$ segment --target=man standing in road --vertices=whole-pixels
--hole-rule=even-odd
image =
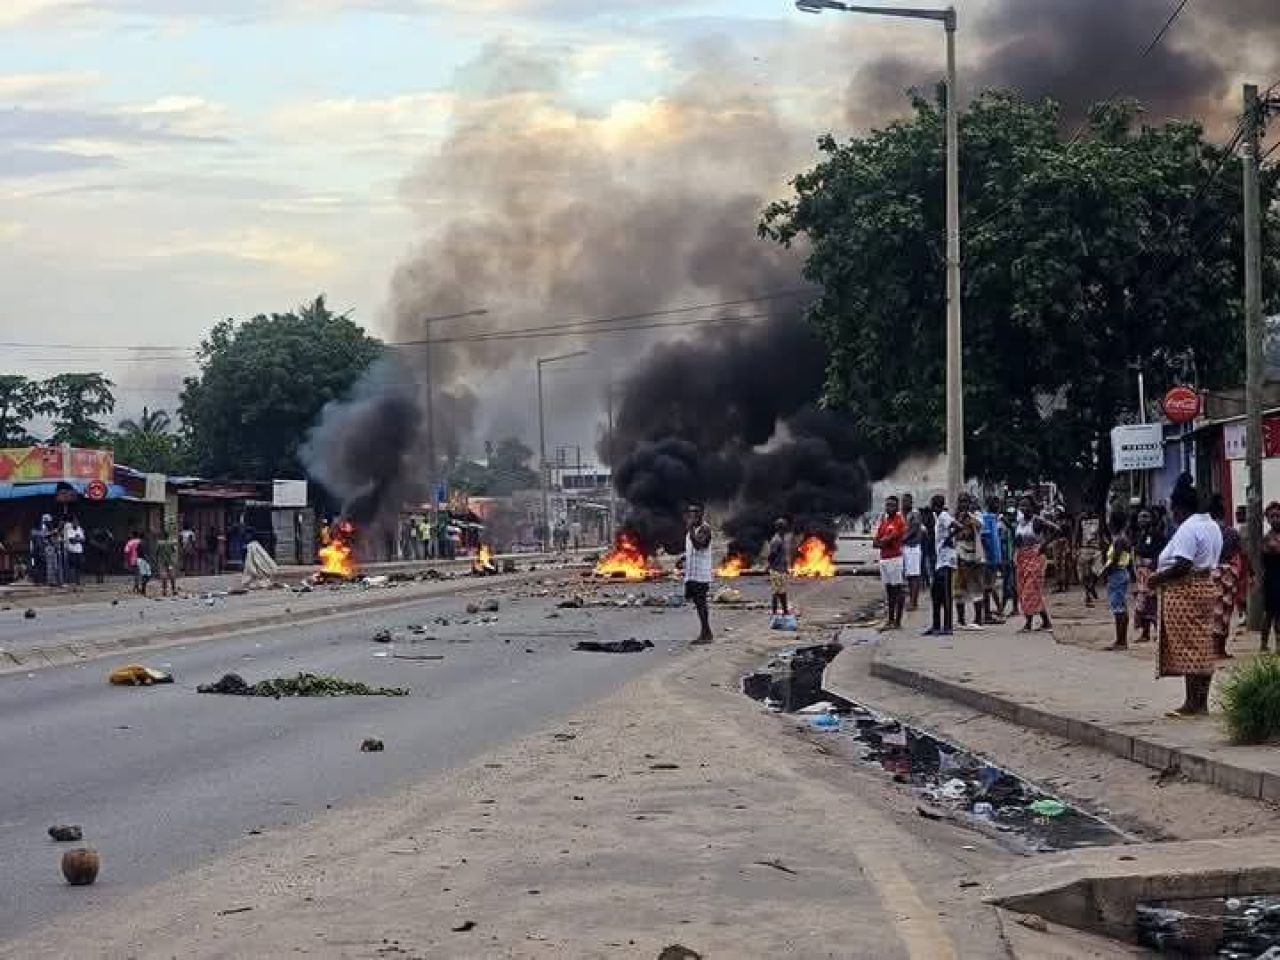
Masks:
[[[710,644],[713,638],[709,623],[708,599],[713,570],[711,549],[712,531],[704,519],[703,508],[700,504],[691,504],[685,509],[686,531],[684,565],[685,597],[694,604],[700,623],[700,632],[693,644]]]
[[[931,588],[932,610],[932,627],[924,632],[928,636],[949,636],[953,634],[952,579],[956,565],[955,524],[953,517],[946,508],[944,494],[935,494],[931,501],[931,509],[934,516],[934,539],[936,559]]]
[[[885,588],[887,601],[887,615],[883,630],[900,630],[905,600],[905,589],[903,543],[906,533],[906,523],[900,511],[897,497],[891,496],[886,499],[884,506],[884,515],[879,524],[872,545],[880,551],[880,565],[882,582]]]
[[[788,534],[788,522],[780,517],[774,523],[774,533],[767,546],[767,566],[771,589],[771,610],[773,615],[789,615],[788,582],[789,570],[792,554],[791,540]]]
[[[904,574],[907,586],[907,596],[906,609],[912,611],[917,610],[923,563],[923,525],[920,513],[914,507],[913,494],[905,493],[902,498],[901,507],[906,526],[906,531],[903,541],[903,554]]]

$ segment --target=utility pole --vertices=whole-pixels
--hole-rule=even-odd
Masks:
[[[1261,214],[1259,168],[1264,108],[1256,85],[1248,84],[1244,86],[1244,177],[1243,190],[1244,212],[1245,285],[1246,399],[1247,528],[1246,546],[1251,567],[1254,572],[1254,588],[1250,591],[1248,616],[1250,628],[1259,629],[1263,615],[1261,583],[1261,543],[1263,532],[1263,444],[1262,421],[1264,366],[1263,354],[1264,338],[1261,281]]]
[[[957,18],[954,8],[948,7],[943,21],[946,37],[947,75],[946,96],[946,276],[947,298],[946,339],[947,346],[946,389],[946,437],[948,497],[954,499],[965,484],[965,442],[963,400],[961,298],[958,113],[960,108],[957,91],[956,42]]]

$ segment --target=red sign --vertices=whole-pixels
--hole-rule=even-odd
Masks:
[[[36,446],[21,448],[0,448],[0,483],[28,483],[64,480],[97,480],[106,483],[112,479],[114,463],[112,451],[75,448],[67,446]]]
[[[1163,401],[1163,410],[1167,419],[1174,424],[1184,424],[1190,422],[1201,414],[1201,399],[1199,394],[1191,388],[1183,386],[1177,386],[1170,389],[1166,394]]]
[[[94,480],[87,484],[85,490],[85,495],[88,499],[97,501],[106,499],[108,491],[107,485],[99,480]]]

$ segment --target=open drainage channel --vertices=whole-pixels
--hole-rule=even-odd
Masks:
[[[826,736],[836,751],[890,774],[895,782],[912,785],[927,802],[920,807],[922,815],[956,820],[1032,854],[1128,842],[1124,832],[983,757],[888,715],[824,693],[821,683],[826,668],[842,648],[838,642],[820,645],[790,647],[774,654],[759,670],[743,678],[743,693],[780,712],[805,715],[811,729]],[[1140,903],[1137,908],[1133,938],[1142,945],[1170,955],[1255,960],[1280,960],[1280,896],[1254,896]]]
[[[1046,852],[1127,842],[1129,838],[1114,826],[1069,804],[984,757],[962,749],[933,734],[866,707],[825,694],[821,687],[824,670],[842,648],[838,643],[788,648],[775,654],[758,671],[743,678],[743,693],[782,713],[807,712],[810,729],[828,736],[828,744],[840,753],[889,773],[895,782],[914,786],[924,800],[919,809],[922,816],[957,820],[985,834],[995,836],[1026,852]]]

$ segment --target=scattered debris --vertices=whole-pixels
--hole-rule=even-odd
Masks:
[[[1048,933],[1048,924],[1041,916],[1025,914],[1017,917],[1016,922],[1021,926],[1034,931],[1044,933]]]
[[[451,929],[454,933],[468,932],[474,929],[478,925],[473,921],[467,920],[455,925]]]
[[[380,630],[371,637],[371,642],[382,643],[392,643],[394,638],[390,630],[385,628]]]
[[[745,597],[741,591],[732,587],[725,587],[718,590],[713,596],[713,602],[719,604],[739,604],[745,602]]]
[[[797,871],[787,866],[777,859],[771,860],[763,860],[755,861],[755,865],[767,867],[791,875],[798,875]]]
[[[197,692],[206,693],[280,698],[285,697],[387,696],[407,696],[410,692],[406,688],[371,687],[361,682],[351,681],[336,677],[317,675],[303,672],[292,678],[275,678],[249,684],[237,674],[226,674],[215,683],[197,686]]]
[[[559,602],[556,606],[561,609],[572,609],[581,608],[586,606],[586,602],[583,597],[575,595],[575,596]]]
[[[56,825],[48,828],[48,832],[50,836],[54,841],[63,842],[74,842],[82,840],[82,828],[78,825]]]
[[[95,882],[100,868],[100,856],[95,850],[88,848],[80,848],[66,852],[62,857],[61,866],[62,872],[68,884],[77,886],[90,885]]]
[[[35,609],[31,608],[27,608],[24,612],[24,619],[35,619],[37,615]]]
[[[483,602],[481,606],[481,611],[492,613],[500,611],[500,601],[494,597]]]
[[[385,748],[384,742],[381,739],[369,737],[363,740],[360,748],[361,752],[382,752]]]
[[[573,650],[583,652],[618,653],[637,653],[655,647],[651,640],[638,641],[634,637],[621,641],[578,641]]]
[[[666,762],[662,762],[660,763],[652,763],[648,769],[656,771],[675,770],[680,769],[678,764]]]
[[[168,673],[138,664],[128,664],[114,669],[109,673],[108,682],[113,685],[128,686],[147,686],[155,684],[166,684],[174,682],[172,675]]]
[[[254,906],[243,906],[241,907],[236,907],[223,910],[217,912],[216,916],[228,916],[248,912],[253,910]]]
[[[474,615],[480,613],[481,609],[479,604],[475,602],[471,602],[466,605],[465,610],[468,615]]]
[[[657,960],[703,960],[702,955],[691,949],[679,944],[674,944],[668,946],[662,950],[658,956]]]
[[[770,624],[770,630],[790,632],[798,632],[798,618],[793,614],[775,615],[771,617]]]

